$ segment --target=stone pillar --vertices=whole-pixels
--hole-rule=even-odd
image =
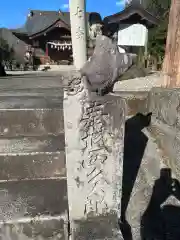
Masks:
[[[70,6],[70,10],[71,28],[71,34],[72,40],[73,54],[74,64],[77,69],[79,69],[83,66],[87,59],[87,55],[86,36],[86,21],[85,12],[86,14],[85,5],[86,0],[70,0],[69,2]]]
[[[69,213],[72,239],[90,240],[94,239],[101,240],[107,239],[110,240],[122,239],[118,224],[118,220],[120,212],[121,184],[123,153],[124,128],[125,118],[125,102],[119,97],[111,95],[107,95],[102,98],[92,94],[87,97],[81,78],[78,72],[74,72],[69,78],[69,87],[65,90],[64,107],[65,135],[66,149],[67,172]]]
[[[88,84],[86,84],[82,75],[88,77],[85,73],[87,69],[81,70],[84,65],[96,76],[91,76],[88,80],[92,78],[101,82],[100,76],[108,82],[104,85],[110,85],[109,81],[113,81],[119,70],[119,65],[124,60],[118,57],[114,47],[104,36],[100,45],[101,49],[99,53],[101,57],[91,64],[96,68],[86,66],[86,42],[85,15],[84,13],[85,5],[83,0],[72,0],[70,3],[73,51],[73,52],[75,65],[79,71],[69,72],[67,87],[64,94],[64,122],[66,149],[66,158],[68,191],[69,215],[71,234],[71,240],[105,240],[117,240],[122,239],[118,224],[118,218],[120,217],[121,183],[123,156],[124,133],[125,117],[125,102],[119,97],[113,95],[97,96],[96,92],[93,93]],[[99,67],[96,61],[100,61],[103,67]],[[99,69],[104,71],[99,73]]]

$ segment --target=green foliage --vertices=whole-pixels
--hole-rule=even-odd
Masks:
[[[0,61],[13,61],[14,57],[14,52],[13,48],[9,47],[8,43],[2,38],[0,38]]]
[[[162,59],[164,56],[165,52],[166,40],[167,34],[168,20],[168,16],[160,25],[153,29],[149,31],[148,52],[149,51],[150,54],[157,58],[160,57]]]
[[[146,0],[145,4],[145,8],[154,15],[162,19],[162,17],[164,18],[167,12],[169,12],[170,7],[171,3],[171,0]]]
[[[150,30],[149,33],[148,51],[150,55],[154,57],[158,60],[161,59],[161,60],[164,58],[166,41],[168,25],[169,17],[169,13],[171,2],[171,0],[149,0],[149,3],[147,0],[146,6],[147,10],[153,14],[154,15],[160,18],[160,24],[156,27]]]

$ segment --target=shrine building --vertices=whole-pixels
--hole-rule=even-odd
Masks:
[[[23,27],[21,28],[11,30],[14,36],[21,41],[25,42],[27,46],[27,51],[32,51],[35,55],[40,60],[40,64],[44,64],[48,63],[53,64],[62,64],[62,61],[72,59],[72,48],[71,35],[70,16],[70,12],[55,11],[51,11],[31,10],[27,17],[27,19]],[[86,13],[87,22],[88,28],[90,25],[90,20],[92,19],[92,15],[100,15],[97,13]]]
[[[28,56],[28,52],[32,53],[39,63],[36,65],[47,64],[73,64],[72,49],[71,35],[70,16],[70,12],[54,11],[31,10],[28,15],[25,23],[21,28],[15,29],[0,29],[0,37],[4,38],[12,49],[13,48],[18,59],[22,59],[26,56]],[[158,25],[159,20],[145,9],[138,1],[131,1],[133,2],[122,11],[106,17],[102,21],[100,14],[94,12],[90,13],[86,13],[87,30],[88,40],[95,40],[97,35],[101,34],[101,30],[103,22],[107,24],[118,24],[118,30],[116,30],[117,42],[120,50],[137,54],[139,47],[144,46],[147,50],[148,34],[149,29]],[[88,41],[88,56],[91,56],[93,52],[93,47],[91,46],[91,41]]]

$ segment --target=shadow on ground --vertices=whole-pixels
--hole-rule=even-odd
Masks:
[[[137,174],[140,167],[141,163],[148,140],[147,136],[142,132],[143,128],[144,128],[150,125],[152,112],[146,115],[140,114],[142,113],[137,113],[136,115],[126,121],[125,128],[124,151],[123,173],[122,188],[121,211],[121,218],[119,223],[122,234],[124,238],[124,239],[131,240],[132,238],[131,229],[127,221],[125,216],[128,205],[133,187],[136,180]]]
[[[174,196],[178,200],[180,200],[180,182],[176,179],[172,179],[171,174],[171,169],[161,169],[160,179],[156,180],[154,185],[153,190],[152,196],[146,211],[142,217],[141,222],[141,240],[180,240],[180,207],[169,204],[165,204],[166,201],[170,196]]]
[[[178,180],[171,177],[171,170],[167,168],[161,169],[160,178],[156,180],[153,189],[152,195],[148,206],[141,219],[141,240],[180,240],[180,207],[170,204],[166,204],[166,200],[171,196],[173,196],[180,201],[180,184]],[[119,221],[119,226],[123,236],[124,240],[132,240],[133,238],[130,226],[125,217],[130,198],[132,191],[142,160],[148,141],[147,136],[142,132],[143,128],[150,126],[152,112],[146,115],[144,115],[139,113],[134,116],[126,121],[125,128],[124,151],[123,174],[122,188],[121,209],[121,217]]]

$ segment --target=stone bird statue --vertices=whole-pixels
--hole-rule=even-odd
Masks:
[[[120,53],[119,53],[117,45],[110,37],[103,35],[102,36],[98,36],[96,40],[96,44],[93,55],[92,56],[85,64],[80,71],[81,75],[86,77],[89,89],[93,92],[96,92],[97,94],[102,96],[108,93],[113,91],[113,89],[114,85],[118,78],[120,76],[125,72],[132,66],[133,62],[133,58],[130,54]]]

